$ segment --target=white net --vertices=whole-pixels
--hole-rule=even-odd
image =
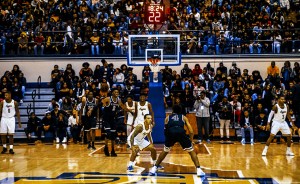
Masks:
[[[159,69],[160,59],[156,58],[149,58],[147,61],[150,67],[151,71],[155,73],[159,72]]]

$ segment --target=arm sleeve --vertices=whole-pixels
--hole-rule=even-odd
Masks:
[[[268,123],[270,123],[274,114],[274,111],[272,109],[271,111],[268,118]]]

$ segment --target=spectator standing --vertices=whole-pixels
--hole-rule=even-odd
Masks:
[[[206,139],[207,143],[210,143],[209,135],[209,131],[210,113],[210,102],[209,98],[206,97],[206,92],[204,91],[203,90],[200,94],[200,96],[198,96],[194,104],[194,108],[196,109],[196,117],[198,132],[198,142],[201,143],[204,137],[202,132],[202,128],[204,128],[205,134]]]
[[[230,132],[229,128],[232,115],[232,107],[228,100],[226,96],[223,96],[222,100],[223,101],[218,104],[219,119],[220,123],[220,137],[222,142],[223,140],[224,131],[224,127],[225,125],[226,133],[226,141],[229,141],[230,137]]]

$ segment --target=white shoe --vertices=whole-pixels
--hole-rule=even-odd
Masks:
[[[241,144],[244,145],[245,145],[245,141],[246,140],[242,139]]]
[[[288,151],[287,149],[286,154],[288,156],[294,156],[294,153],[292,151]]]
[[[266,156],[267,152],[267,150],[265,148],[262,153],[262,156]]]
[[[157,169],[157,168],[158,167],[154,166],[150,169],[149,174],[153,176],[154,175],[156,175]]]
[[[197,176],[201,177],[205,176],[205,174],[202,170],[201,168],[197,168]]]
[[[67,138],[65,137],[64,136],[62,143],[66,143],[67,142]]]
[[[56,143],[59,143],[60,141],[58,137],[56,137]]]

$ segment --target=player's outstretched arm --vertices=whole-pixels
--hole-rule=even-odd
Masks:
[[[22,126],[21,124],[20,113],[18,103],[19,102],[14,101],[15,109],[17,117],[19,128],[23,127]]]
[[[148,102],[149,113],[151,114],[153,120],[152,122],[153,126],[155,126],[155,122],[154,119],[155,121],[154,116],[154,112],[152,108],[152,106],[150,102]]]
[[[184,118],[183,118],[185,122],[185,124],[187,127],[189,134],[190,140],[193,141],[194,134],[193,131],[192,127],[189,122],[188,118],[184,116]]]

